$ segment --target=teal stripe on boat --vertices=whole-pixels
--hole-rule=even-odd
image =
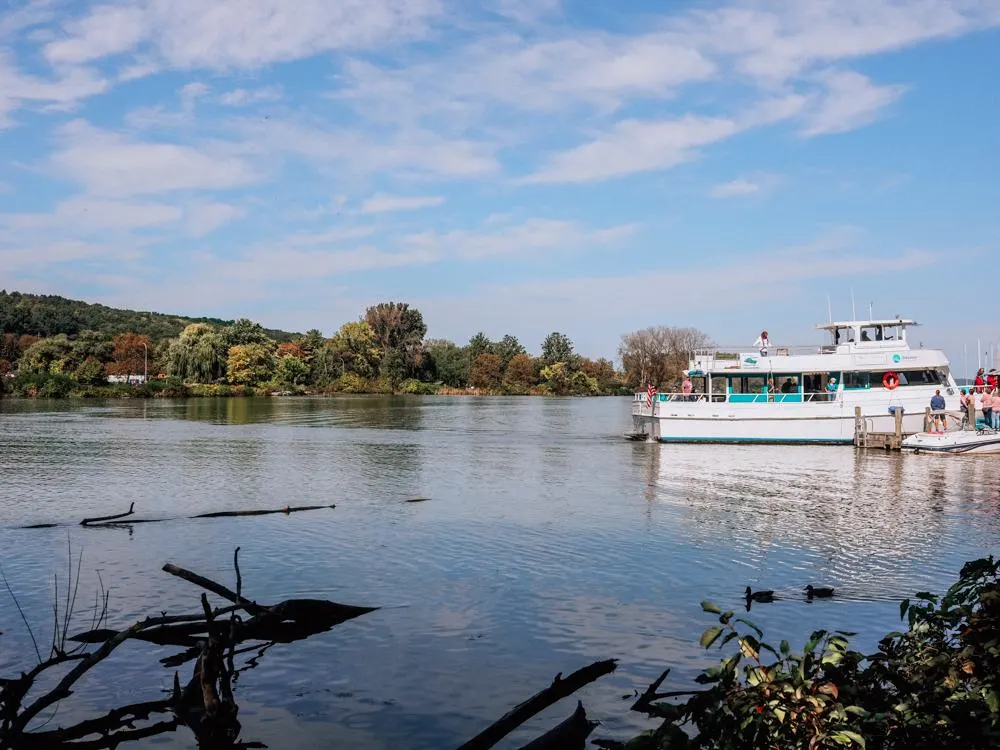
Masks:
[[[712,437],[661,437],[657,440],[666,443],[704,443],[751,444],[755,443],[762,444],[815,444],[848,445],[853,444],[853,439],[800,438],[734,438]]]

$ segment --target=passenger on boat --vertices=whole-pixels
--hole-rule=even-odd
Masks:
[[[987,390],[995,390],[1000,388],[1000,378],[995,368],[992,368],[987,376]]]
[[[763,330],[754,343],[754,344],[758,349],[761,356],[768,356],[768,350],[770,347],[770,343],[767,330]]]
[[[947,423],[946,404],[945,400],[941,394],[940,390],[936,390],[935,394],[930,401],[930,405],[933,415],[933,422],[934,432],[943,432],[947,431]]]
[[[793,382],[789,376],[781,386],[781,392],[784,394],[788,394],[793,392],[796,390],[796,386]]]
[[[829,400],[834,400],[836,396],[837,386],[838,388],[836,377],[831,376],[828,381],[826,388],[828,395]]]
[[[981,397],[981,407],[983,414],[983,420],[986,427],[992,427],[994,406],[1000,408],[1000,404],[995,404],[995,400],[991,390],[986,390]]]
[[[979,368],[976,375],[974,383],[976,393],[984,393],[986,383],[984,375],[985,371],[984,368]]]
[[[691,396],[693,388],[693,385],[688,371],[686,369],[683,373],[684,377],[681,388],[682,388],[683,400],[688,401],[692,400]]]
[[[994,388],[992,391],[993,403],[993,407],[991,425],[993,430],[1000,430],[1000,389]]]

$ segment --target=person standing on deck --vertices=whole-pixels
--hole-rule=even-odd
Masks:
[[[828,399],[831,401],[835,400],[838,386],[837,381],[835,377],[831,376],[828,381],[826,385],[826,390],[828,395]]]
[[[987,389],[983,394],[981,398],[981,407],[983,415],[984,426],[988,428],[992,426],[993,418],[993,412],[995,407],[1000,407],[1000,404],[995,404],[996,400],[991,389]]]
[[[992,429],[996,430],[1000,430],[1000,390],[994,388],[992,392],[993,400],[992,425]]]
[[[974,383],[975,387],[974,392],[980,394],[984,392],[986,383],[984,375],[985,371],[984,368],[979,368],[976,375]]]
[[[765,357],[768,356],[768,351],[770,347],[770,343],[767,330],[763,330],[754,343],[754,345],[758,348],[760,355]]]
[[[683,401],[690,401],[693,388],[689,373],[686,369],[683,373],[684,378],[682,384]]]
[[[945,399],[941,395],[940,390],[936,390],[935,394],[930,401],[930,406],[933,416],[933,432],[947,432],[947,415],[945,411],[946,407]],[[941,429],[938,429],[940,423]]]
[[[1000,378],[995,368],[992,368],[986,378],[987,386],[987,390],[997,390],[1000,386]]]

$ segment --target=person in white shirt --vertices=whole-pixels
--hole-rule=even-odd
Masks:
[[[758,349],[761,356],[767,356],[770,345],[768,333],[765,329],[756,340],[754,344]]]

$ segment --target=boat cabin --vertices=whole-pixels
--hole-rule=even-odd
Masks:
[[[831,344],[823,350],[831,348],[835,351],[843,351],[838,348],[846,344],[852,348],[865,349],[895,348],[906,342],[906,331],[908,327],[918,325],[914,320],[892,319],[880,320],[833,322],[817,325],[817,329],[826,330],[831,338]]]

